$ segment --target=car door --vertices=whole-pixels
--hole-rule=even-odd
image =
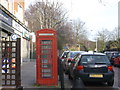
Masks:
[[[68,57],[69,52],[68,51],[65,55],[63,60],[62,61],[63,68],[65,71],[66,67],[66,61]]]
[[[77,65],[78,67],[78,63],[80,60],[80,55],[79,55],[74,59],[75,63],[72,65],[71,66],[70,73],[72,77],[74,76]]]

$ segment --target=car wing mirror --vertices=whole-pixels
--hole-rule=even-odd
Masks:
[[[63,57],[66,58],[68,56],[64,55]]]

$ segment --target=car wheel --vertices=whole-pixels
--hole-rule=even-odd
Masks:
[[[108,86],[113,86],[114,82],[114,80],[110,81],[107,82]]]

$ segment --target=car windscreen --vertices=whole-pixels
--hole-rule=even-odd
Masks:
[[[111,58],[112,54],[113,53],[107,53],[105,54],[109,57],[107,58]]]
[[[115,58],[119,56],[119,53],[114,53],[113,59],[114,58]]]
[[[90,64],[88,63],[93,64],[110,64],[110,62],[107,56],[103,55],[82,55],[81,60],[80,58],[80,63],[83,64]]]
[[[77,54],[81,52],[70,52],[70,57],[72,58]]]
[[[68,56],[66,55],[70,52],[64,52],[63,57],[66,56]]]

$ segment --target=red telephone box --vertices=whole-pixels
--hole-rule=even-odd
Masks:
[[[57,55],[57,46],[56,31],[51,29],[41,29],[43,30],[38,30],[36,33],[36,71],[37,69],[36,74],[36,81],[38,85],[43,85],[54,86],[58,85],[58,69],[57,65],[58,63],[57,58],[58,60]]]

